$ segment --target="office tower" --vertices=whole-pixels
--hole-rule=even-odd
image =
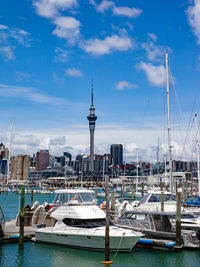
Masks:
[[[49,151],[47,150],[40,150],[40,152],[37,152],[36,157],[36,170],[38,171],[42,171],[47,167],[49,166],[50,162],[50,158]]]
[[[95,109],[93,103],[93,83],[92,85],[91,102],[90,110],[90,114],[89,115],[87,118],[89,121],[90,138],[90,171],[93,172],[94,172],[94,139],[95,123],[96,119],[97,121],[97,116],[95,114]]]
[[[124,164],[123,163],[123,145],[121,144],[112,144],[110,148],[111,160],[111,164],[115,166],[120,165]]]
[[[29,178],[29,172],[30,160],[30,156],[28,155],[18,155],[11,158],[11,180],[28,180]]]

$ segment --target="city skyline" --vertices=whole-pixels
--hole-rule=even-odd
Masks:
[[[56,1],[45,0],[21,1],[20,6],[10,0],[0,2],[0,62],[1,66],[0,95],[1,106],[0,111],[0,141],[8,144],[9,123],[14,116],[15,120],[12,147],[12,154],[25,153],[31,154],[42,149],[49,149],[51,153],[59,155],[64,151],[69,151],[73,156],[84,153],[89,154],[89,139],[88,126],[86,118],[90,101],[90,89],[91,79],[94,79],[95,106],[98,117],[95,134],[95,153],[108,153],[110,145],[114,143],[123,144],[125,161],[131,161],[136,160],[137,149],[141,159],[155,161],[157,140],[159,135],[161,146],[160,157],[162,160],[167,146],[166,136],[163,132],[164,124],[163,116],[164,102],[164,53],[168,51],[172,78],[175,83],[171,87],[177,95],[177,107],[172,106],[172,133],[173,159],[184,157],[194,159],[194,150],[193,146],[194,132],[190,134],[185,144],[186,135],[191,112],[199,114],[198,106],[199,102],[198,87],[199,66],[200,23],[198,18],[200,14],[200,1],[168,1],[164,4],[157,0],[152,3],[145,1],[120,1],[116,3],[108,0],[100,1],[54,0]],[[180,111],[180,118],[176,119],[176,107]],[[177,130],[180,126],[182,138]]]

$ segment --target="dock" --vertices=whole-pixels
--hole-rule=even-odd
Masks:
[[[3,243],[10,243],[19,242],[19,226],[16,226],[16,219],[12,219],[6,222],[5,221],[4,235],[2,236],[0,236],[0,244]],[[31,238],[35,236],[35,230],[33,227],[29,226],[25,226],[24,229],[24,241],[31,241]]]

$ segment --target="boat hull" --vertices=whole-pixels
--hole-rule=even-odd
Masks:
[[[75,233],[71,233],[67,231],[64,232],[54,231],[46,229],[38,229],[40,230],[36,230],[35,234],[36,238],[36,241],[42,243],[47,243],[60,245],[77,248],[93,250],[98,250],[103,251],[105,248],[105,237],[104,235],[88,234]],[[110,250],[113,251],[119,250],[120,251],[131,251],[141,236],[110,236]]]

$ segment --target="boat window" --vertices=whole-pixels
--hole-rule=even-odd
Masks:
[[[64,220],[63,218],[63,223],[68,226],[84,228],[92,228],[101,227],[105,226],[105,219],[75,219],[65,218]],[[113,225],[112,221],[110,224],[111,225]]]
[[[146,217],[145,214],[136,214],[136,220],[144,221]]]
[[[152,195],[148,201],[149,202],[160,202],[160,195],[152,194]]]
[[[126,212],[120,217],[122,218],[131,219],[135,219],[136,215],[133,213],[126,213]]]
[[[165,197],[165,202],[171,201],[169,202],[175,201],[176,203],[176,197],[170,194],[166,194]]]
[[[69,196],[69,203],[78,203],[82,202],[82,200],[79,193],[70,193]]]
[[[93,197],[92,193],[81,193],[81,197],[84,203],[85,202],[93,202]]]
[[[141,200],[140,199],[140,204],[144,204],[147,200],[150,194],[148,193],[147,192]]]

